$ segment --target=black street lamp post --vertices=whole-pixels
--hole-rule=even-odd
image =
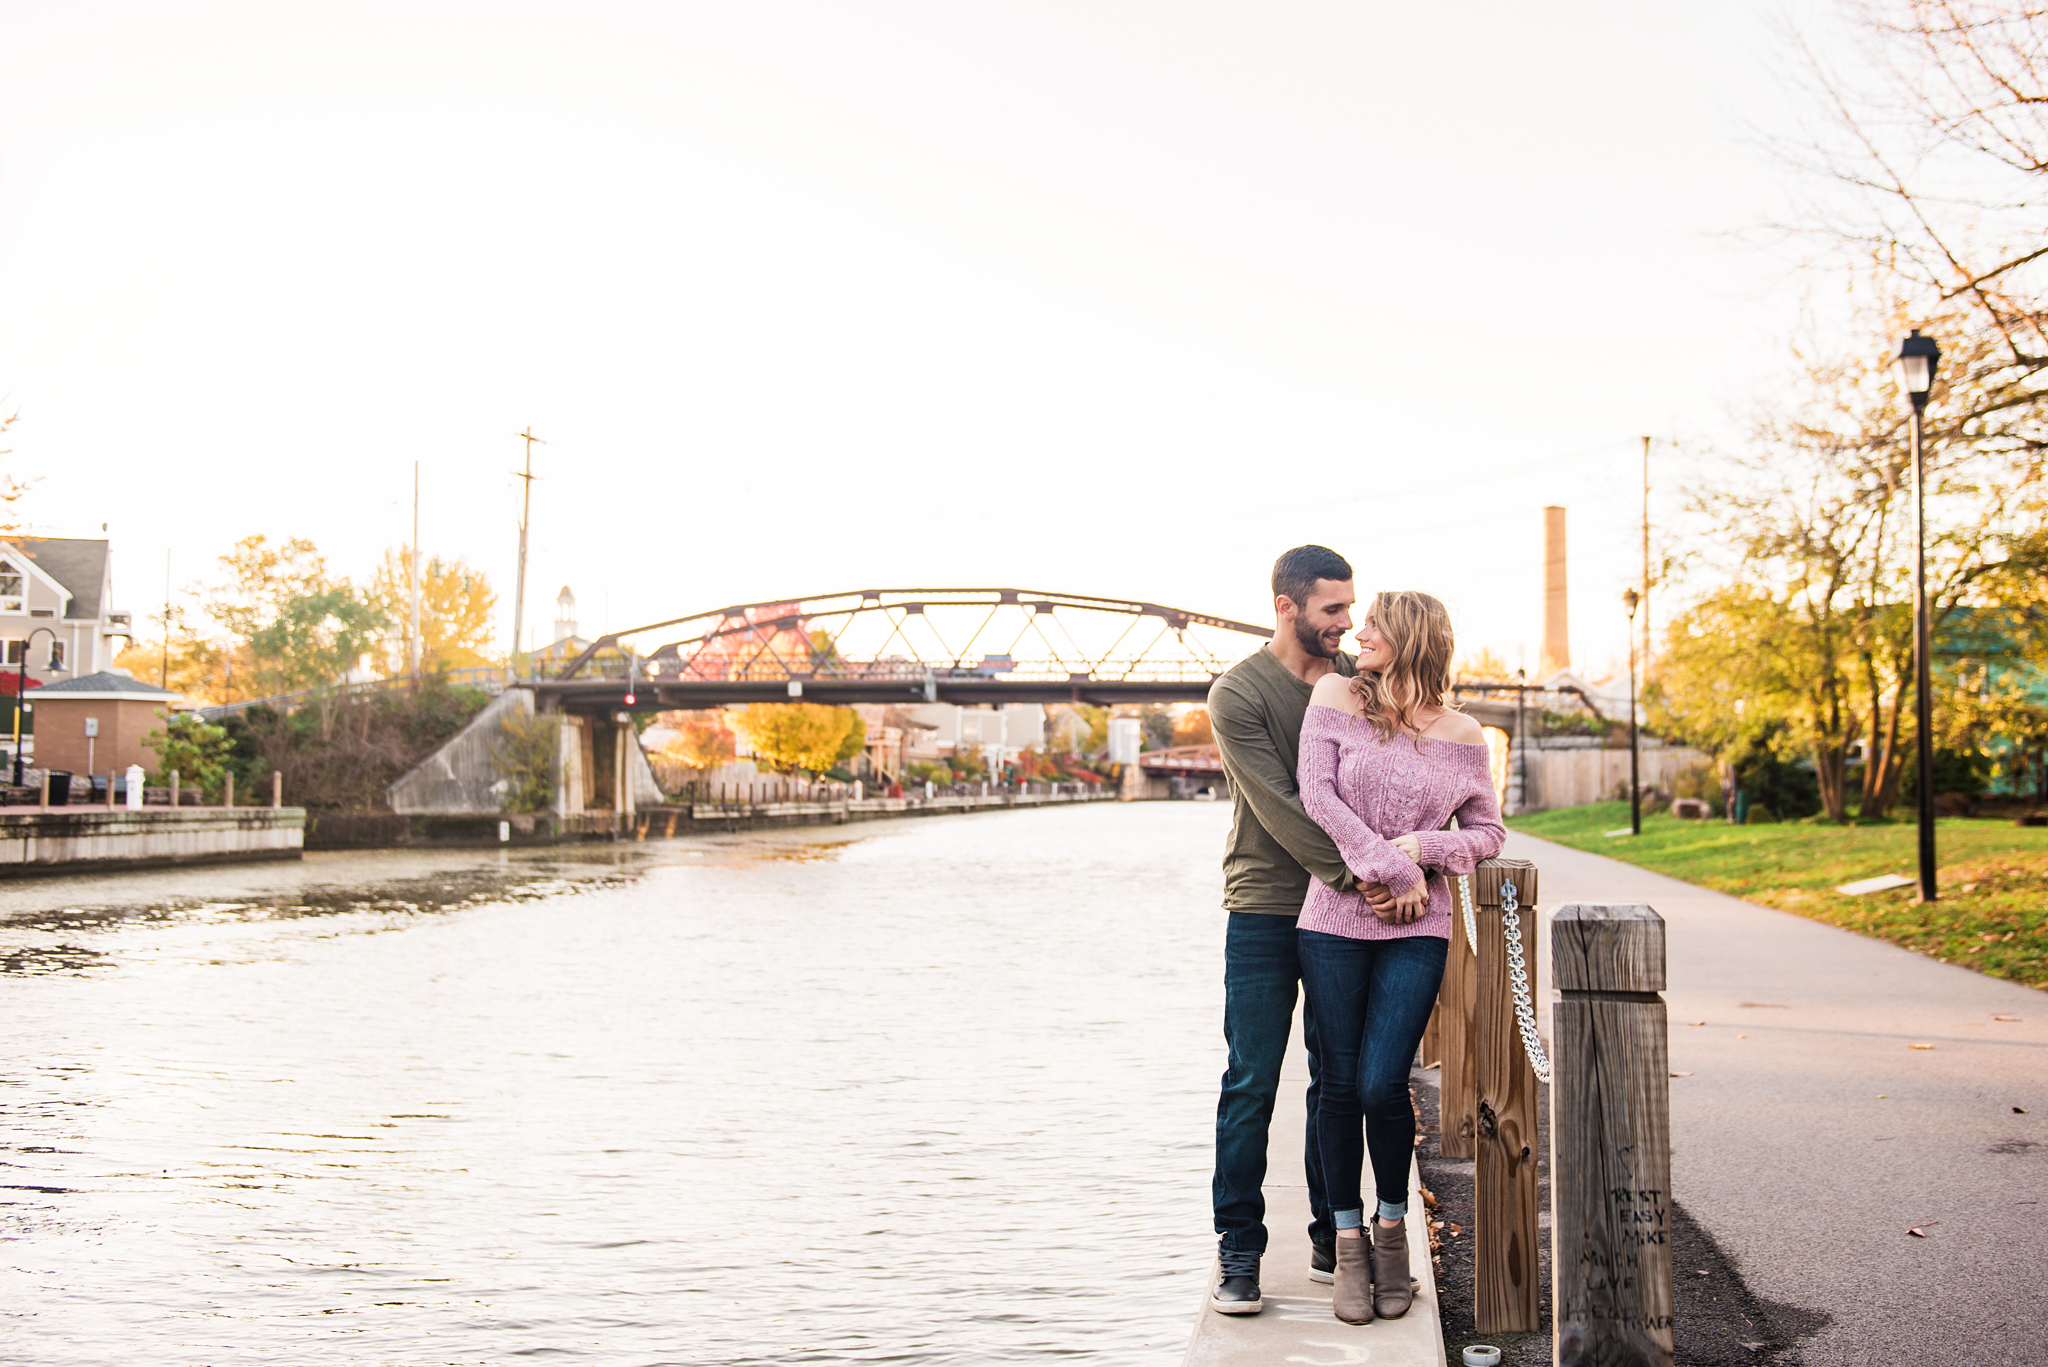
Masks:
[[[22,720],[27,703],[27,663],[36,635],[49,634],[54,644],[56,637],[51,628],[35,628],[23,642],[17,681],[16,706],[14,711],[13,758],[12,784],[21,787],[24,777],[24,767],[21,754]]]
[[[1934,806],[1933,742],[1931,711],[1931,626],[1928,614],[1926,583],[1926,547],[1923,436],[1924,414],[1941,354],[1935,341],[1915,330],[1902,342],[1893,363],[1896,382],[1911,404],[1910,433],[1916,551],[1913,587],[1913,620],[1915,669],[1918,848],[1918,883],[1921,902],[1933,902],[1937,899]]]
[[[1630,775],[1631,829],[1634,836],[1641,836],[1641,797],[1639,751],[1639,730],[1637,716],[1636,673],[1637,663],[1633,620],[1641,599],[1637,590],[1632,587],[1623,592],[1623,601],[1627,609],[1630,625],[1629,666],[1629,719],[1631,764]]]

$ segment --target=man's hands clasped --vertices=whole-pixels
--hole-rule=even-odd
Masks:
[[[1390,925],[1409,925],[1426,913],[1428,902],[1427,877],[1417,881],[1407,892],[1395,894],[1383,883],[1359,883],[1359,889],[1376,915]],[[1416,835],[1407,834],[1388,842],[1420,866],[1420,842]]]

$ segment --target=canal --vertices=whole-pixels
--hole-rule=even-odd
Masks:
[[[6,1047],[0,1361],[25,1364],[860,1363],[1177,1363],[1210,1253],[1208,1172],[1220,1051],[1223,803],[1150,803],[1011,812],[562,851],[312,855],[303,864],[0,884],[0,1035]]]

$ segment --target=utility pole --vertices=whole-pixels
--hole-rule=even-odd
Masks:
[[[414,460],[412,545],[410,560],[410,626],[408,650],[408,670],[415,694],[420,684],[422,652],[421,633],[421,577],[419,523],[419,461]]]
[[[535,477],[531,470],[531,448],[534,443],[547,444],[544,440],[532,436],[530,426],[520,434],[525,443],[525,470],[517,476],[523,480],[522,510],[519,527],[518,565],[515,590],[515,611],[512,643],[508,658],[508,671],[516,666],[516,659],[522,648],[524,591],[525,587],[529,529],[531,484]]]
[[[160,669],[160,687],[167,688],[169,641],[171,630],[171,606],[172,550],[167,548],[166,555],[166,576],[165,607],[163,621],[162,657]]]
[[[1641,601],[1643,616],[1642,657],[1642,677],[1647,684],[1650,666],[1652,633],[1649,603],[1651,584],[1649,497],[1650,492],[1649,463],[1652,438],[1646,434],[1642,439],[1642,570]]]

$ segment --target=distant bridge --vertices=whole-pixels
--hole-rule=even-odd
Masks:
[[[796,699],[833,704],[1173,703],[1204,702],[1214,679],[1272,636],[1272,628],[1144,601],[1020,588],[912,588],[854,590],[725,606],[606,634],[569,659],[556,648],[530,655],[519,679],[494,666],[457,671],[453,681],[498,692],[511,685],[533,688],[542,709],[589,714],[702,708]],[[290,707],[322,696],[406,687],[408,681],[393,678],[204,708],[210,720],[256,706]],[[1485,695],[1519,685],[1460,685],[1462,707],[1486,725],[1517,732],[1517,707]]]
[[[543,705],[569,710],[698,708],[797,699],[835,704],[948,702],[958,704],[1192,702],[1204,701],[1213,679],[1271,636],[1272,628],[1148,602],[1018,588],[915,588],[855,590],[728,606],[606,634],[535,686]]]

